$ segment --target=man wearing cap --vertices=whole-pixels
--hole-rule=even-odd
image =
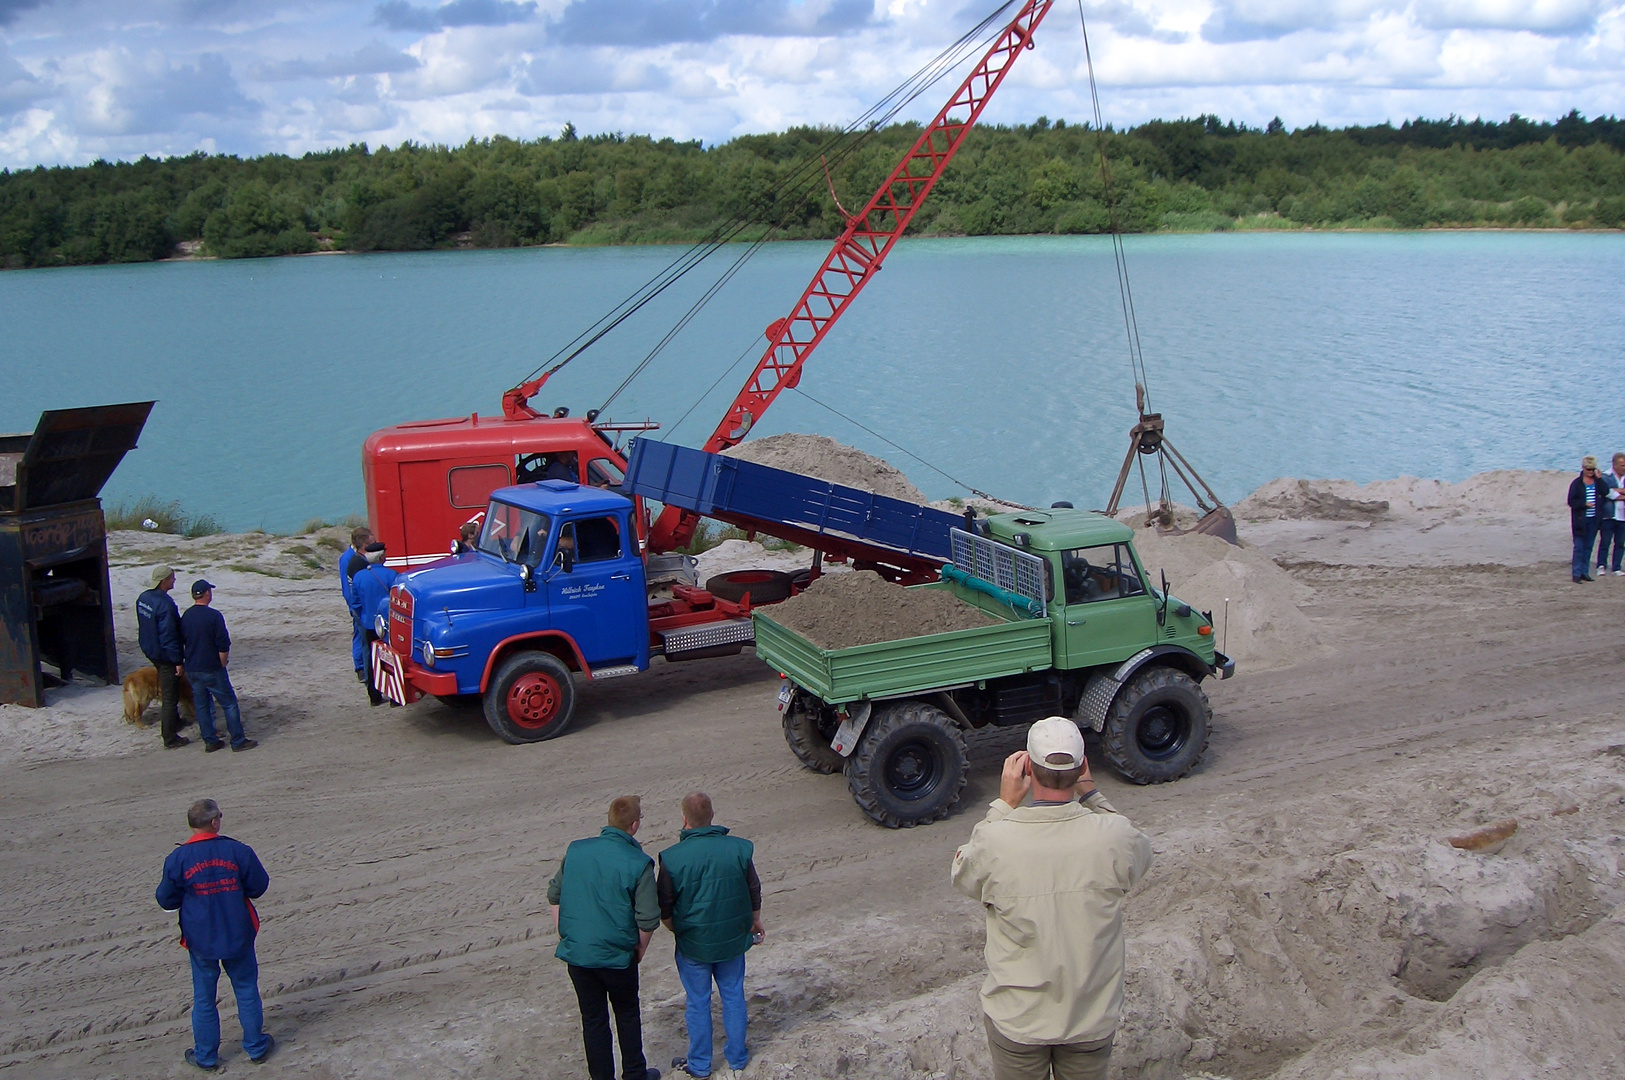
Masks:
[[[612,1009],[622,1057],[622,1080],[660,1080],[661,1070],[647,1065],[642,1043],[638,969],[660,917],[653,862],[634,837],[641,823],[641,802],[638,796],[620,796],[611,801],[607,823],[598,836],[572,841],[547,888],[547,898],[559,940],[554,954],[566,963],[582,1019],[584,1049],[590,1080],[615,1080],[610,1018]]]
[[[184,670],[184,646],[181,635],[179,609],[169,594],[175,584],[174,571],[165,564],[153,568],[149,576],[150,587],[137,598],[138,641],[141,651],[157,670],[160,695],[160,731],[165,748],[176,748],[190,744],[190,740],[178,734],[180,725],[178,677]]]
[[[1588,455],[1583,458],[1580,475],[1572,481],[1568,491],[1567,501],[1571,512],[1571,531],[1573,540],[1572,579],[1575,583],[1593,581],[1590,571],[1592,550],[1596,542],[1599,522],[1606,511],[1608,491],[1607,482],[1600,476],[1595,456]]]
[[[207,1072],[219,1068],[220,1027],[217,1003],[218,979],[223,968],[232,986],[242,1030],[242,1049],[253,1063],[263,1063],[275,1051],[275,1039],[264,1031],[255,942],[260,921],[251,901],[267,892],[269,876],[250,846],[219,834],[223,815],[214,799],[201,799],[190,805],[186,820],[193,834],[166,857],[155,900],[163,910],[178,911],[182,945],[190,954],[194,995],[191,1016],[194,1046],[184,1051],[185,1062]]]
[[[259,743],[246,737],[241,721],[238,701],[226,671],[231,643],[223,615],[211,606],[213,585],[201,577],[191,585],[192,606],[181,617],[181,630],[184,643],[185,667],[193,689],[199,728],[207,752],[212,753],[225,747],[214,724],[214,702],[219,702],[234,752],[251,750]]]
[[[341,553],[339,561],[339,571],[341,586],[347,609],[352,615],[352,655],[357,680],[365,683],[367,662],[364,628],[355,616],[351,585],[355,572],[365,565],[364,550],[373,541],[373,535],[367,527],[361,526],[352,530],[350,546]]]
[[[372,676],[370,659],[372,643],[380,638],[376,630],[376,620],[397,577],[396,572],[385,564],[386,547],[382,542],[367,544],[363,554],[364,562],[352,563],[353,575],[350,588],[352,614],[363,629],[365,655],[368,659],[365,680],[371,705],[376,706],[384,703],[385,698],[376,686]]]
[[[1049,717],[1031,726],[1027,750],[1014,752],[1004,763],[999,797],[953,858],[952,879],[955,888],[985,905],[987,976],[980,993],[995,1080],[1104,1080],[1113,1039],[1121,1015],[1125,958],[1121,906],[1126,893],[1144,876],[1152,860],[1151,842],[1114,809],[1092,783],[1078,725],[1064,717]],[[1032,804],[1020,805],[1031,791]]]

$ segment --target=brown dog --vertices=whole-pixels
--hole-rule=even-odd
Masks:
[[[158,671],[153,667],[141,667],[124,678],[122,685],[123,695],[124,717],[128,723],[146,727],[144,715],[150,705],[160,699]],[[181,674],[178,679],[178,705],[183,727],[196,721],[196,717],[192,689],[185,675]]]

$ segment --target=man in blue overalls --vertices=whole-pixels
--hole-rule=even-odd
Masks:
[[[358,681],[366,683],[365,670],[368,662],[363,625],[354,616],[351,582],[359,565],[351,566],[357,560],[364,560],[363,550],[372,542],[372,533],[364,525],[352,530],[351,545],[340,554],[339,571],[341,586],[347,609],[352,612],[352,653],[354,668]]]
[[[192,1017],[194,1047],[184,1051],[185,1061],[207,1072],[219,1068],[220,1028],[216,993],[222,967],[232,984],[243,1034],[242,1046],[251,1061],[262,1064],[276,1048],[274,1038],[263,1031],[263,1009],[257,983],[258,969],[254,945],[260,921],[252,903],[268,889],[268,875],[251,847],[219,834],[223,815],[214,799],[202,799],[192,804],[186,818],[194,834],[167,857],[155,898],[162,909],[179,912],[181,943],[190,953],[194,995]]]
[[[385,564],[385,544],[375,542],[366,546],[363,556],[366,562],[357,569],[350,583],[352,613],[362,629],[368,663],[365,680],[371,705],[376,706],[384,704],[385,698],[376,685],[372,675],[370,659],[372,642],[378,640],[376,620],[385,604],[398,575]]]

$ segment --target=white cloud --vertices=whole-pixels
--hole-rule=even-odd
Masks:
[[[616,131],[710,141],[797,124],[845,124],[979,20],[993,0],[322,0],[0,0],[0,168],[219,147],[236,153],[299,152],[352,142],[460,141],[486,135],[551,136],[569,119],[583,132]],[[1106,119],[1116,124],[1210,112],[1257,125],[1278,114],[1290,124],[1372,122],[1418,115],[1557,116],[1574,107],[1589,115],[1625,112],[1625,3],[1620,0],[1084,0]],[[989,122],[1088,118],[1088,88],[1076,7],[1060,0],[984,117]],[[937,110],[954,78],[921,95],[904,115],[923,120]]]

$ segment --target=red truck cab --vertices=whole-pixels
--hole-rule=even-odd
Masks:
[[[618,488],[624,476],[625,460],[606,434],[627,428],[594,424],[585,418],[563,417],[514,418],[472,416],[403,423],[375,432],[364,442],[362,466],[368,520],[377,540],[386,544],[388,565],[405,571],[447,556],[464,522],[481,522],[493,490],[545,479],[561,479],[599,488]],[[646,535],[646,521],[641,504],[635,517],[640,537]],[[632,425],[641,430],[654,425]]]

